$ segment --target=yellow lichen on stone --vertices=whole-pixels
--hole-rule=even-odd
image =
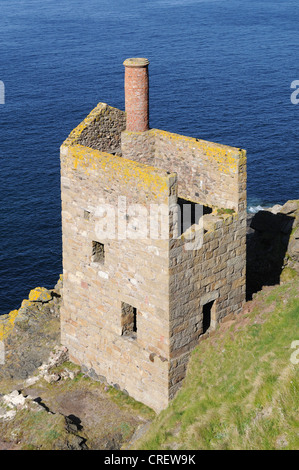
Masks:
[[[66,164],[75,170],[82,169],[87,176],[95,171],[104,171],[106,180],[109,176],[112,182],[117,174],[118,179],[126,184],[130,184],[141,188],[157,195],[167,191],[168,187],[168,180],[175,174],[167,174],[166,171],[152,166],[107,153],[85,147],[81,145],[73,145],[65,157],[72,160]]]
[[[2,341],[6,338],[8,337],[8,336],[12,331],[14,327],[14,325],[15,319],[18,314],[18,310],[13,310],[7,315],[3,323],[0,324],[0,341]]]
[[[46,302],[51,300],[52,297],[50,293],[46,288],[42,287],[38,287],[36,288],[31,290],[29,294],[29,301],[34,302],[38,301],[42,302]]]
[[[25,308],[31,307],[33,304],[33,302],[28,299],[24,299],[22,302],[20,309]]]
[[[238,167],[246,162],[246,151],[242,149],[225,145],[207,141],[169,132],[167,131],[156,129],[151,129],[150,132],[155,138],[159,137],[168,141],[177,143],[177,145],[182,145],[186,146],[191,150],[199,151],[209,160],[217,165],[219,172],[226,174],[237,173]],[[182,158],[184,157],[184,153],[182,153]]]
[[[21,304],[20,311],[22,313],[27,310],[27,308],[33,307],[31,306],[34,305],[34,302],[30,301],[32,300],[24,299]]]
[[[80,124],[75,128],[74,128],[70,134],[64,142],[63,145],[68,146],[75,144],[76,142],[79,138],[84,129],[86,129],[100,114],[104,113],[105,109],[109,106],[105,103],[100,102]]]

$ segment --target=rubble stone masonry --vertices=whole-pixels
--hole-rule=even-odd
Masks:
[[[138,400],[159,411],[165,408],[180,386],[185,375],[190,353],[203,334],[209,334],[226,315],[239,312],[245,300],[246,228],[246,154],[244,150],[179,135],[155,129],[133,132],[125,128],[125,113],[100,102],[84,121],[70,134],[61,147],[61,181],[64,285],[61,318],[62,344],[68,347],[71,359],[97,374],[101,379],[125,391]],[[203,213],[182,234],[178,233],[178,203],[199,206]],[[156,213],[152,211],[153,207],[159,210],[162,236],[152,236],[150,228]],[[147,219],[143,227],[138,226],[134,207],[142,208]],[[103,233],[103,219],[107,232]],[[145,231],[140,237],[140,228]]]

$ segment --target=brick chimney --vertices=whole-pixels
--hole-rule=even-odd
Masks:
[[[148,67],[149,61],[145,58],[129,58],[124,61],[125,71],[125,107],[127,123],[126,128],[127,131],[136,132],[141,132],[149,130],[149,90]]]

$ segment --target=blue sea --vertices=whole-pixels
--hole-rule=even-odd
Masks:
[[[129,57],[147,57],[150,61],[150,126],[246,149],[248,154],[248,211],[299,198],[298,180],[299,172],[299,105],[291,103],[291,84],[299,78],[299,9],[297,0],[58,0],[0,0],[0,81],[5,85],[5,104],[0,104],[1,139],[0,144],[1,167],[0,272],[1,290],[0,315],[18,307],[31,289],[37,286],[53,287],[62,271],[61,258],[61,221],[59,148],[68,133],[101,101],[124,110],[123,76],[123,60]]]

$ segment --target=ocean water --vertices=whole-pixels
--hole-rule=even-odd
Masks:
[[[118,0],[17,0],[0,0],[0,79],[5,85],[5,104],[0,104],[0,124],[1,128],[0,151],[1,163],[0,182],[1,204],[0,237],[0,315],[19,307],[23,298],[27,298],[30,289],[37,286],[53,287],[61,271],[61,236],[59,147],[68,134],[99,101],[124,109],[123,79],[123,59],[140,56],[150,59],[150,126],[247,149],[248,156],[248,209],[252,210],[299,197],[298,183],[299,169],[298,128],[299,106],[291,103],[291,83],[299,78],[298,57],[299,35],[299,15],[298,2],[294,0]]]

